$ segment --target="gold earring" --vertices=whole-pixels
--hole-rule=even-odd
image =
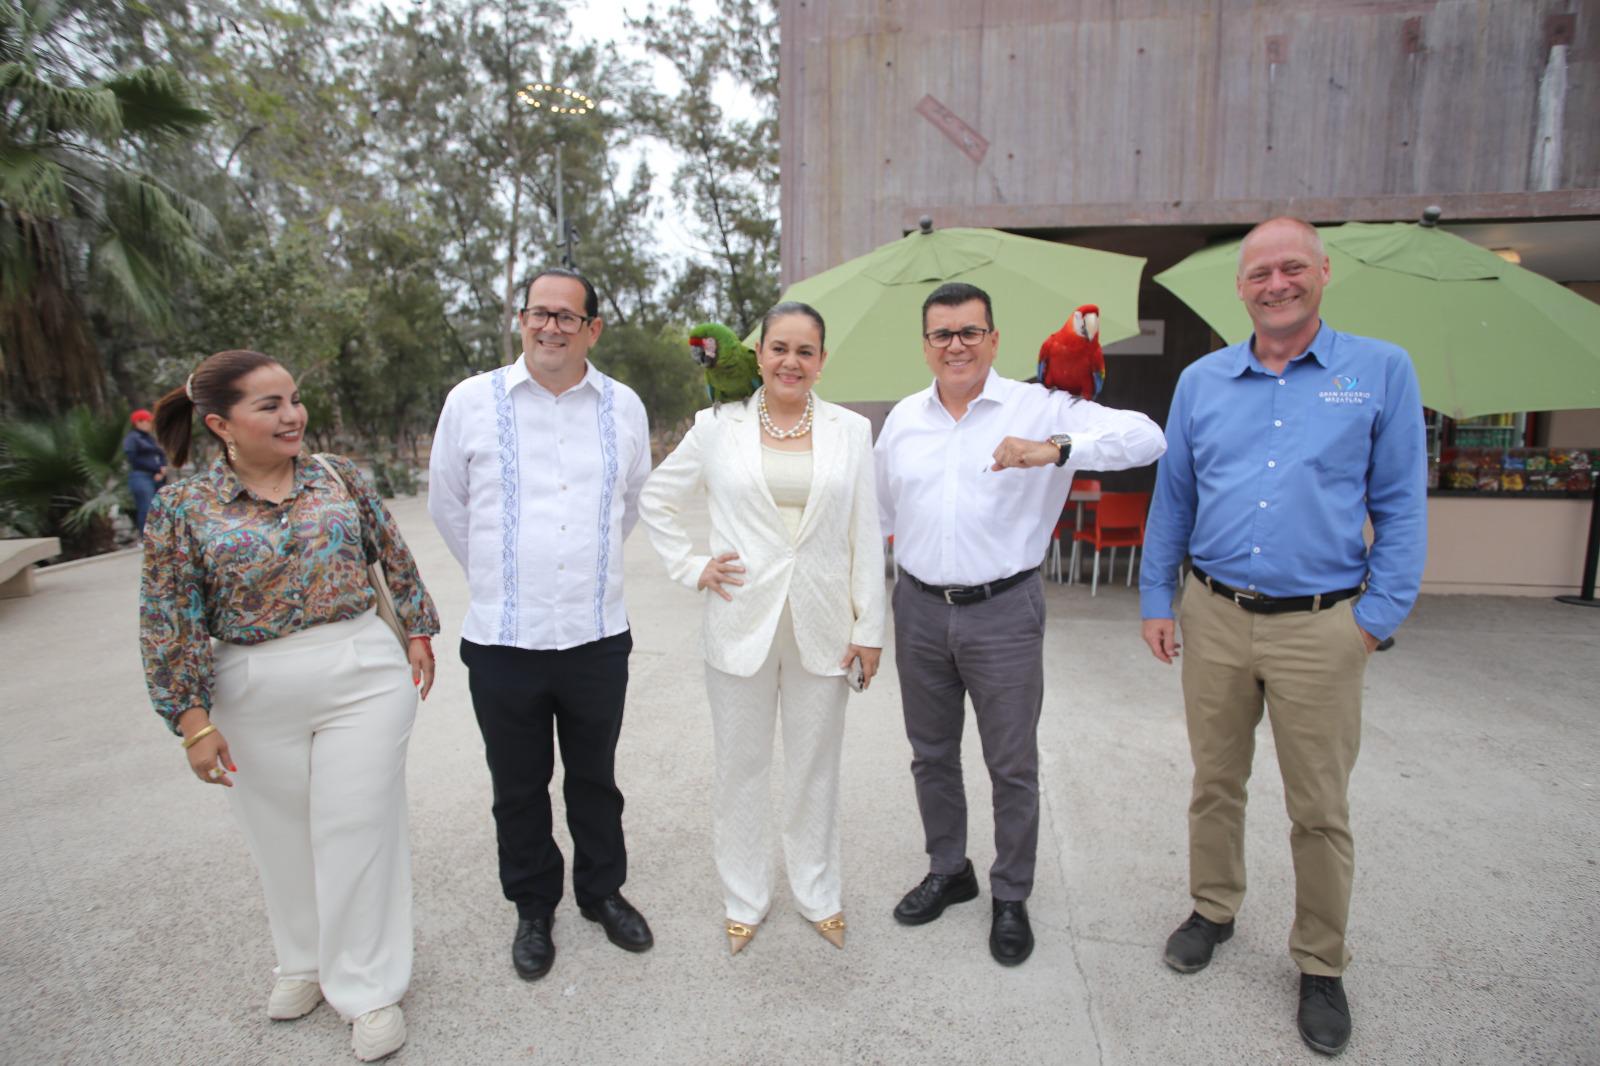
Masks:
[[[235,463],[237,462],[237,453],[236,446],[233,440],[229,439],[226,443],[226,449],[229,461]]]

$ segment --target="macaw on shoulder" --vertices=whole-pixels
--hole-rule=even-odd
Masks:
[[[694,360],[704,368],[708,394],[715,408],[724,402],[742,401],[755,393],[761,382],[755,353],[743,345],[731,329],[719,323],[698,324],[689,332],[689,342]]]
[[[1075,310],[1071,318],[1061,329],[1047,337],[1041,346],[1035,381],[1053,390],[1063,390],[1084,399],[1095,399],[1103,388],[1106,366],[1099,338],[1099,308],[1094,304],[1085,304]]]

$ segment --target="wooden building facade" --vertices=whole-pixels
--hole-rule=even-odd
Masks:
[[[1243,226],[1277,213],[1294,213],[1315,222],[1412,220],[1433,202],[1451,219],[1550,219],[1600,216],[1600,5],[1592,0],[984,0],[780,0],[783,269],[785,282],[813,274],[912,229],[925,212],[942,225],[982,225],[1027,232],[1135,226]]]
[[[1600,0],[779,0],[783,283],[810,276],[915,229],[924,214],[938,227],[985,226],[1147,257],[1139,315],[1164,324],[1162,353],[1110,357],[1106,402],[1164,419],[1179,372],[1216,343],[1210,328],[1149,277],[1205,245],[1277,213],[1319,222],[1415,220],[1430,203],[1442,206],[1446,223],[1516,223],[1534,242],[1561,229],[1570,250],[1573,224],[1600,232]],[[1594,249],[1556,281],[1600,281],[1599,238]],[[1107,488],[1146,488],[1153,475],[1147,469],[1114,478]],[[920,358],[910,325],[907,351],[885,357]],[[1600,420],[1574,412],[1587,434]]]

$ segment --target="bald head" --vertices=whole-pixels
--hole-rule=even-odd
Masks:
[[[1254,246],[1259,246],[1266,238],[1296,235],[1305,240],[1308,253],[1316,262],[1323,262],[1327,257],[1320,235],[1316,228],[1303,220],[1290,216],[1279,216],[1260,223],[1250,230],[1241,243],[1239,253],[1238,272],[1242,275],[1247,256]]]

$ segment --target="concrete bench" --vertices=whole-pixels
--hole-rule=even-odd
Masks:
[[[58,538],[0,539],[0,599],[25,597],[34,593],[33,564],[59,554],[61,550]]]

